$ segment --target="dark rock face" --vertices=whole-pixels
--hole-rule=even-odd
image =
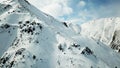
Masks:
[[[19,28],[21,29],[21,33],[27,33],[33,35],[35,30],[36,30],[36,29],[38,26],[41,31],[43,28],[43,27],[40,23],[36,23],[34,20],[34,22],[26,21],[25,23],[19,22],[18,23],[20,24]]]
[[[91,50],[87,47],[85,47],[83,51],[82,50],[81,54],[89,55],[93,54],[93,51]]]
[[[7,57],[3,58],[0,59],[0,63],[1,63],[5,64],[6,62],[6,60],[7,62],[9,58]]]
[[[63,44],[59,44],[58,49],[63,52],[63,50],[64,52],[66,48],[66,44],[62,45]]]
[[[24,50],[25,52],[25,48],[22,48],[18,50],[17,51],[15,54],[16,55],[21,55]]]
[[[2,24],[1,28],[6,29],[7,29],[11,26],[8,24]]]
[[[63,22],[64,26],[68,27],[67,23],[65,22]]]
[[[119,53],[120,51],[120,30],[116,30],[114,33],[111,44],[110,43],[111,48],[118,51]]]

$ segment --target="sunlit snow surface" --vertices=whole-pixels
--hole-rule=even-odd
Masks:
[[[0,7],[0,54],[1,58],[0,61],[0,68],[116,68],[114,67],[120,68],[120,55],[109,47],[104,43],[96,40],[92,38],[86,34],[80,26],[73,24],[68,24],[64,22],[60,22],[55,19],[49,15],[46,14],[40,11],[30,4],[25,0],[9,0],[7,1],[2,3]],[[102,30],[98,26],[98,30]],[[87,26],[86,25],[86,29],[85,32],[87,30]]]

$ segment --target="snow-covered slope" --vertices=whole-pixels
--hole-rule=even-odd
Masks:
[[[116,18],[105,18],[97,20],[91,21],[88,23],[83,24],[82,27],[82,33],[81,31],[82,34],[90,37],[98,41],[102,42],[107,45],[119,52],[120,52],[120,18],[118,17]]]
[[[55,19],[49,15],[46,14],[40,11],[34,7],[25,0],[10,0],[3,2],[0,11],[1,9],[0,18],[0,55],[2,55],[0,61],[0,68],[120,68],[120,55],[107,46],[101,42],[97,42],[93,39],[80,34],[81,28],[77,25],[69,24],[69,25],[65,22],[60,22]],[[6,7],[8,5],[11,7]]]

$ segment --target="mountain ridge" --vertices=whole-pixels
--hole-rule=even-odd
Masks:
[[[91,21],[88,23],[83,24],[82,27],[83,29],[81,33],[83,33],[83,34],[93,38],[100,41],[114,49],[118,51],[119,51],[119,35],[118,35],[120,28],[119,29],[120,23],[120,18],[118,17],[114,18],[105,18],[97,20]],[[117,31],[117,35],[116,33]]]
[[[120,64],[120,55],[104,44],[105,43],[99,42],[99,44],[93,39],[89,37],[82,35],[81,32],[82,28],[80,26],[71,24],[67,24],[66,22],[60,22],[55,19],[51,16],[45,14],[32,6],[24,3],[27,3],[23,0],[17,0],[22,2],[19,2],[24,5],[22,6],[21,7],[17,1],[16,2],[12,1],[11,3],[5,1],[6,5],[11,4],[11,7],[13,7],[8,9],[10,10],[5,10],[5,12],[0,15],[1,20],[0,23],[0,31],[4,31],[0,33],[0,43],[2,43],[0,46],[1,49],[0,54],[2,55],[0,59],[0,67],[3,68],[50,68],[111,68],[120,67],[119,62]]]

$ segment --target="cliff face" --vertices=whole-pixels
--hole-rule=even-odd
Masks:
[[[119,43],[120,37],[120,33],[119,35],[120,31],[120,27],[119,29],[120,25],[120,18],[103,18],[103,19],[91,21],[91,22],[83,24],[82,27],[82,32],[81,33],[87,36],[94,38],[94,39],[99,41],[102,42],[108,46],[109,46],[114,49],[118,52],[119,52],[120,47]]]
[[[0,63],[0,68],[111,68],[120,67],[119,62],[120,64],[120,55],[107,46],[103,43],[83,34],[83,32],[80,26],[71,24],[68,25],[66,22],[60,22],[53,18],[53,17],[42,12],[37,9],[25,0],[9,0],[2,3],[3,6],[0,6],[2,11],[0,15],[0,56],[1,54]],[[11,7],[7,7],[8,4]]]
[[[114,33],[112,40],[110,44],[110,47],[118,52],[120,52],[120,30],[116,30]]]

